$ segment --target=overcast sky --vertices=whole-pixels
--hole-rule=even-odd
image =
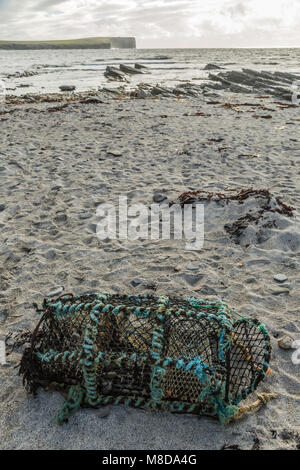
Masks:
[[[165,47],[300,47],[300,0],[98,0],[0,0],[0,39],[4,40],[67,39],[96,36],[136,36],[138,48]]]

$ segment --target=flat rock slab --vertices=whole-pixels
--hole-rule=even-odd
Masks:
[[[141,70],[134,67],[129,66],[122,64],[120,66],[120,70],[125,73],[130,74],[142,74],[143,72]]]
[[[284,282],[288,279],[287,276],[286,276],[283,274],[277,274],[274,276],[274,280],[279,283],[283,283]]]

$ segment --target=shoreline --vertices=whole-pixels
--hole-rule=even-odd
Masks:
[[[117,87],[128,82],[131,89],[136,88],[142,81],[153,87],[157,85],[171,89],[181,83],[188,82],[199,85],[203,84],[216,93],[228,86],[245,93],[260,92],[267,94],[268,84],[274,94],[277,90],[279,98],[281,93],[286,93],[290,97],[292,93],[291,88],[293,81],[300,80],[299,58],[297,50],[285,53],[280,50],[262,53],[249,50],[245,52],[232,50],[215,52],[207,50],[194,49],[187,52],[175,50],[159,49],[150,50],[117,49],[97,52],[92,50],[82,51],[65,51],[65,53],[49,51],[46,55],[37,51],[26,52],[21,60],[17,54],[0,53],[0,83],[7,88],[7,93],[14,93],[21,96],[25,93],[59,92],[59,85],[66,85],[75,86],[80,91],[96,90],[100,87]],[[120,68],[126,64],[134,68],[137,63],[144,75],[125,74],[119,74],[120,82],[109,82],[106,78],[117,78],[108,73],[108,68],[124,71]],[[247,71],[246,76],[238,76],[243,70]],[[289,76],[294,76],[291,82],[286,81]],[[286,75],[280,77],[278,73]]]
[[[72,84],[58,85],[59,91],[38,93],[8,94],[7,91],[16,90],[6,86],[5,82],[0,83],[0,104],[7,103],[35,102],[67,100],[80,100],[80,98],[94,97],[99,93],[113,94],[121,98],[128,97],[143,99],[159,97],[173,97],[177,98],[196,97],[202,100],[206,98],[222,99],[227,95],[232,93],[236,95],[254,97],[273,97],[279,100],[296,106],[300,105],[300,94],[299,90],[300,74],[276,71],[269,72],[243,68],[239,71],[226,69],[215,64],[207,64],[203,70],[207,73],[207,77],[199,77],[195,79],[176,79],[172,85],[165,85],[151,82],[151,69],[136,62],[134,67],[119,63],[119,68],[108,65],[103,73],[106,80],[105,85],[91,88],[85,91],[76,91],[76,86]],[[26,72],[24,76],[35,76],[37,72]],[[31,88],[26,84],[20,84],[18,88]],[[140,77],[132,82],[135,77]]]

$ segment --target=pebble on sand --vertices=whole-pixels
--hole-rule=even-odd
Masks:
[[[195,264],[192,264],[192,263],[188,265],[187,268],[188,270],[193,271],[198,271],[199,269],[199,265]]]
[[[167,196],[163,194],[159,193],[155,193],[153,197],[153,201],[156,203],[160,203],[168,198],[167,197]]]
[[[132,278],[131,284],[133,287],[137,287],[139,285],[143,283],[143,280],[139,278],[134,278],[133,280]]]
[[[61,91],[66,91],[64,92],[73,91],[76,89],[76,86],[63,85],[59,87]]]
[[[193,287],[195,286],[203,279],[204,275],[202,274],[186,274],[186,273],[182,276],[186,282],[191,286]]]
[[[294,338],[288,336],[284,336],[278,340],[278,345],[281,349],[288,350],[293,349]]]
[[[54,298],[59,296],[63,293],[64,289],[64,287],[62,286],[59,287],[49,293],[45,295],[48,298]]]
[[[289,278],[283,274],[277,274],[274,276],[274,280],[280,283],[286,282],[285,281]]]
[[[96,416],[99,418],[105,418],[109,416],[110,414],[110,409],[108,407],[104,407],[106,408],[103,408],[98,411],[97,410]]]

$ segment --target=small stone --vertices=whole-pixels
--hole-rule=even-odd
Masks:
[[[191,271],[195,271],[199,270],[199,265],[193,264],[192,263],[188,265],[187,268],[187,269]]]
[[[293,349],[293,347],[294,339],[288,336],[284,336],[278,340],[278,345],[281,349],[288,350]]]
[[[93,233],[97,233],[97,224],[94,224],[92,223],[88,225],[89,230],[93,232]]]
[[[46,259],[51,260],[55,259],[57,255],[55,250],[53,249],[48,250],[45,254],[42,255],[46,258]]]
[[[139,285],[143,283],[142,279],[138,278],[134,278],[133,280],[132,278],[131,284],[133,287],[137,287]]]
[[[6,208],[7,206],[4,204],[0,204],[0,212],[3,212]]]
[[[178,265],[174,267],[174,271],[177,272],[181,271],[182,269],[183,268],[179,265]]]
[[[111,155],[115,157],[119,157],[122,156],[122,152],[121,152],[117,150],[108,150],[107,153],[109,155]]]
[[[160,203],[168,198],[167,197],[167,196],[163,194],[159,193],[155,193],[153,197],[153,201],[156,203]]]
[[[81,102],[85,104],[101,104],[105,103],[99,98],[95,97],[89,97],[91,98],[87,98],[82,101]]]
[[[157,289],[157,285],[153,282],[146,282],[142,285],[144,285],[146,289],[155,290]],[[160,279],[158,279],[158,282],[160,282]]]
[[[63,293],[64,289],[64,287],[62,286],[59,287],[49,293],[45,295],[45,297],[50,298],[55,298],[59,296]]]
[[[204,276],[201,274],[184,274],[183,277],[186,282],[190,285],[192,286],[196,286],[203,278]]]
[[[0,324],[5,322],[9,316],[9,312],[7,308],[2,308],[4,309],[0,309]]]
[[[66,223],[67,221],[67,215],[63,213],[59,213],[61,214],[57,214],[54,219],[56,223]]]
[[[209,286],[205,285],[203,286],[201,286],[201,291],[200,289],[201,294],[206,295],[218,295],[216,291],[216,290]]]
[[[284,440],[289,440],[294,439],[294,432],[291,430],[285,429],[280,433],[280,437]]]
[[[288,278],[283,274],[277,274],[274,276],[274,280],[277,282],[281,283],[285,282]]]
[[[88,213],[83,213],[79,214],[79,219],[84,220],[85,220],[92,217],[92,215]]]
[[[274,295],[289,294],[289,289],[287,288],[283,288],[281,289],[277,289],[271,290],[271,294]]]
[[[99,418],[105,418],[109,416],[110,414],[110,409],[106,407],[102,409],[101,408],[98,412],[97,410],[96,416]]]
[[[76,86],[73,86],[63,85],[59,87],[61,91],[66,92],[70,91],[74,91],[76,88]]]
[[[138,91],[137,89],[135,96],[140,99],[147,98],[151,97],[152,95],[150,91],[143,89],[139,89]]]
[[[13,252],[9,250],[8,255],[5,262],[11,262],[15,264],[19,263],[21,260],[21,258]]]

